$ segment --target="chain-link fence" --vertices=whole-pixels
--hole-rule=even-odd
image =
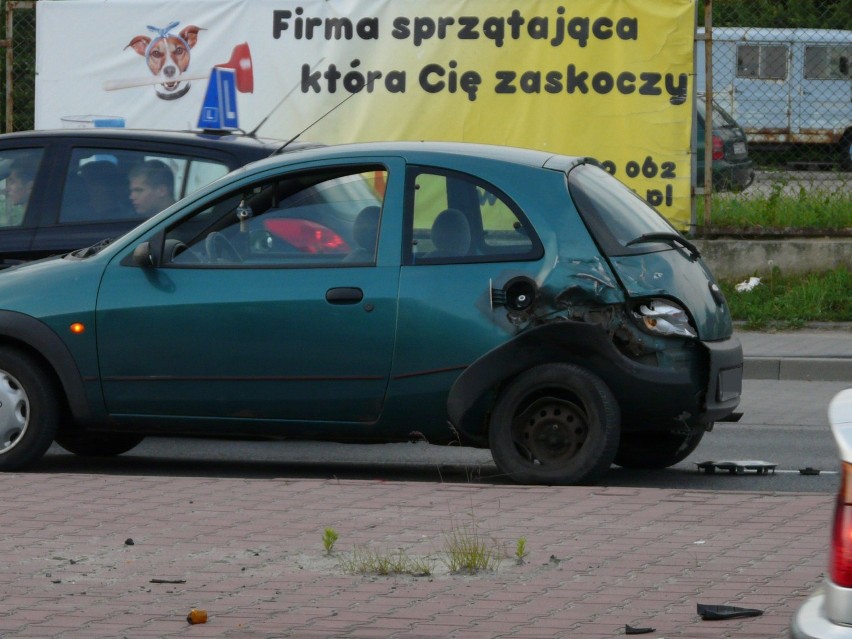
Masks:
[[[852,228],[852,93],[852,0],[699,0],[696,87],[710,92],[719,112],[713,113],[712,154],[713,190],[721,192],[713,200],[713,218],[725,220],[726,212],[744,199],[764,199],[774,206],[790,198],[808,201],[802,209],[812,217],[834,209],[832,220],[820,226]],[[0,0],[5,18],[3,77],[2,131],[25,130],[34,127],[35,69],[35,1]],[[730,136],[731,120],[745,130],[747,145]],[[713,67],[706,68],[704,58],[709,52]],[[820,198],[831,206],[819,206]]]
[[[5,30],[3,35],[4,55],[2,59],[2,76],[4,85],[2,117],[2,131],[25,130],[34,128],[35,87],[35,59],[36,15],[34,1],[22,1],[3,0],[2,4],[5,21]]]

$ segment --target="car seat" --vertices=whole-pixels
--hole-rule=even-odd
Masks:
[[[358,247],[346,256],[343,261],[349,263],[372,263],[375,259],[375,252],[377,240],[379,219],[381,210],[379,206],[368,206],[361,210],[356,217],[352,228],[353,239]]]
[[[467,219],[461,211],[450,208],[443,211],[435,218],[431,230],[431,240],[435,248],[425,256],[429,258],[459,257],[468,255],[471,245],[471,230]]]

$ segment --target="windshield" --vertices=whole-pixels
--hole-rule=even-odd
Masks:
[[[578,210],[598,241],[602,243],[609,254],[627,254],[644,251],[648,247],[630,246],[631,242],[647,234],[658,233],[672,234],[677,232],[660,214],[626,186],[603,170],[592,165],[578,165],[568,174],[568,186]]]

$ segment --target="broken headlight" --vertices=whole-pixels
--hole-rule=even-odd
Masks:
[[[690,325],[688,316],[684,309],[669,300],[655,299],[640,305],[634,312],[634,316],[646,330],[657,335],[672,336],[697,337],[697,331]]]

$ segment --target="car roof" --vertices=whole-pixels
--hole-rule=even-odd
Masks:
[[[452,158],[465,159],[473,157],[486,160],[494,160],[506,163],[532,167],[546,167],[558,170],[564,170],[584,160],[582,157],[566,156],[544,151],[505,146],[458,142],[426,141],[388,141],[386,142],[368,142],[321,146],[309,146],[301,148],[296,155],[291,155],[288,160],[316,160],[332,158],[354,158],[365,155],[398,155],[404,157],[411,163],[445,160]],[[281,158],[270,158],[258,164],[277,163]]]
[[[72,138],[79,139],[158,142],[163,143],[177,143],[189,146],[226,149],[256,149],[270,153],[275,152],[286,144],[284,140],[256,137],[229,131],[190,131],[114,128],[105,127],[103,128],[56,129],[19,131],[0,135],[0,141],[19,139],[31,140],[36,139],[53,139]],[[296,150],[316,145],[301,142],[288,145],[286,150]]]

